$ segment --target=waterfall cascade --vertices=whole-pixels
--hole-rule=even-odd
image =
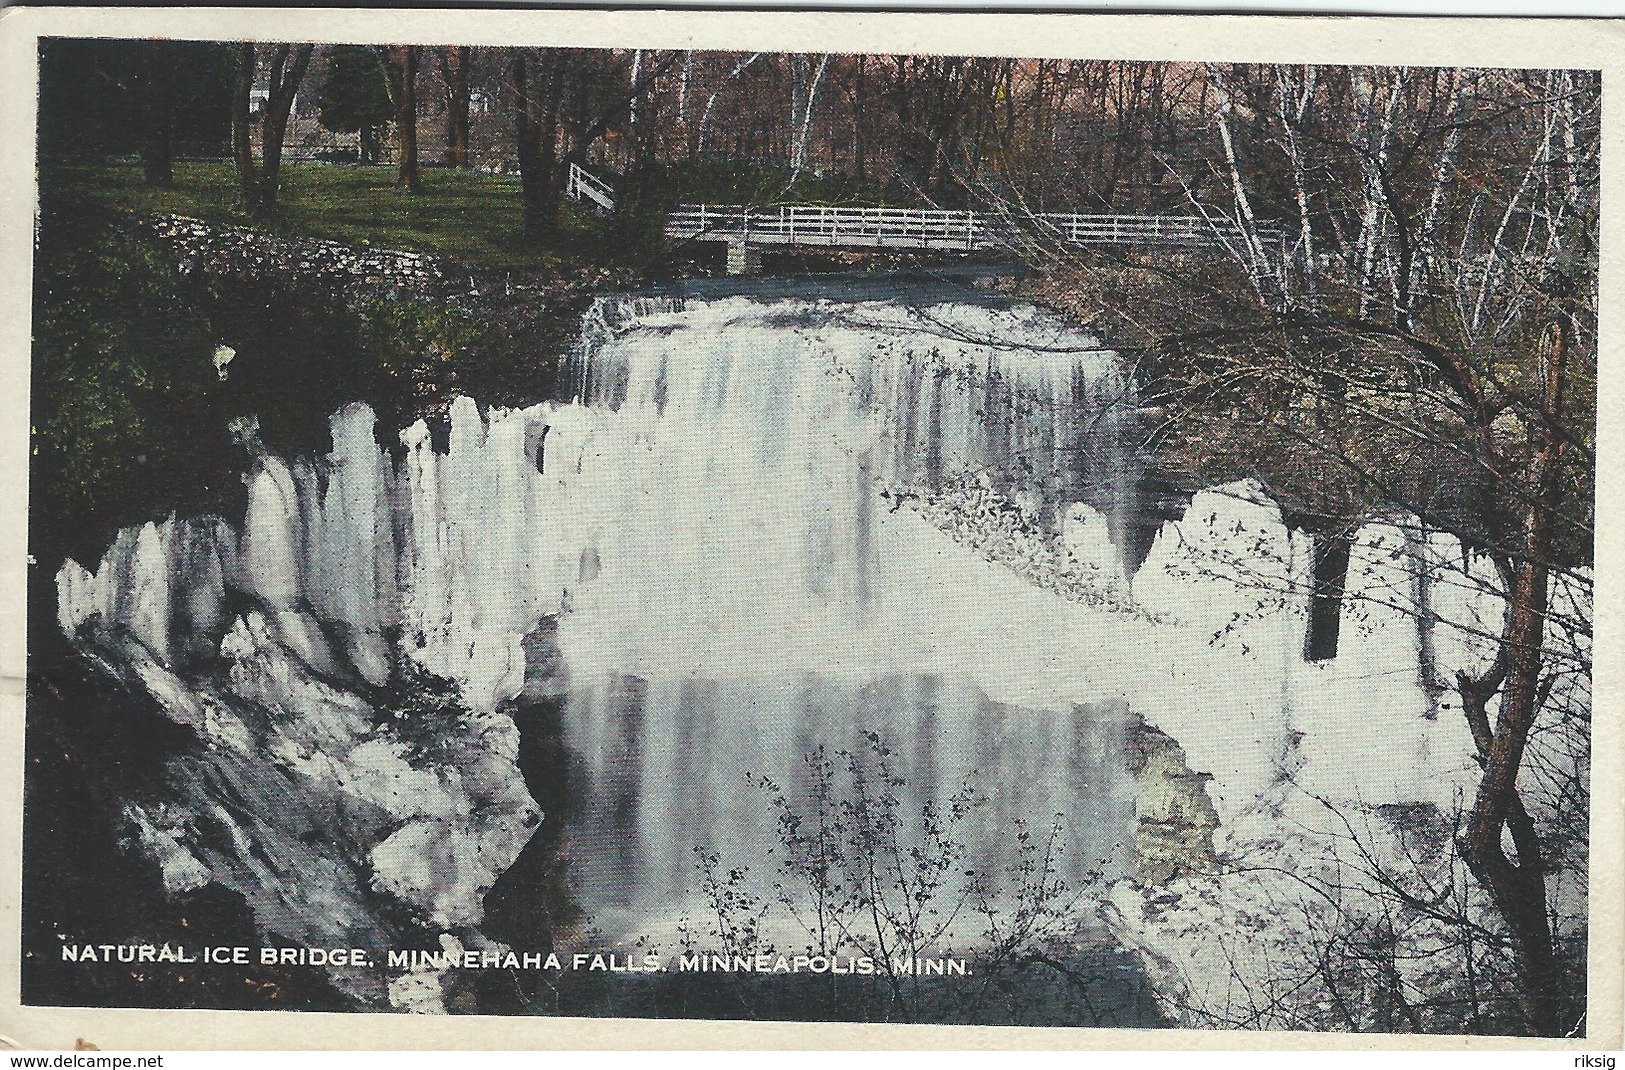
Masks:
[[[964,827],[967,853],[996,870],[1013,826],[1063,818],[1069,877],[1124,869],[1137,805],[1122,742],[1131,711],[1178,739],[1227,822],[1288,775],[1312,791],[1370,802],[1447,798],[1470,774],[1464,726],[1428,716],[1414,620],[1374,602],[1331,663],[1302,663],[1304,545],[1256,489],[1241,485],[1197,495],[1183,521],[1166,523],[1136,572],[1118,549],[1136,522],[1134,453],[1124,438],[1133,395],[1114,357],[1057,319],[1029,307],[729,300],[605,300],[594,310],[553,403],[483,413],[466,397],[451,407],[449,449],[437,451],[425,423],[404,430],[399,462],[375,443],[373,413],[357,404],[333,416],[333,453],[314,461],[259,457],[240,534],[219,519],[172,520],[123,532],[94,574],[69,561],[58,577],[61,626],[71,634],[119,635],[148,688],[175,717],[203,726],[250,721],[264,760],[409,820],[366,846],[384,887],[447,924],[478,924],[478,896],[527,838],[536,815],[513,766],[513,727],[502,706],[525,688],[525,637],[553,616],[565,673],[565,739],[579,759],[580,805],[567,821],[585,902],[614,934],[632,934],[691,890],[694,847],[764,860],[776,841],[774,815],[752,780],[793,785],[813,749],[861,751],[872,732],[894,753],[907,811],[944,803],[969,782],[986,801]],[[458,685],[474,741],[440,766],[408,762],[368,705],[340,697],[388,684],[403,658]],[[1355,539],[1350,590],[1411,582],[1395,555],[1454,553],[1375,523]],[[1496,608],[1467,585],[1434,584],[1431,596],[1450,613],[1491,619]],[[1030,542],[1069,570],[1067,583],[1033,583]],[[223,867],[176,832],[165,841],[217,874]],[[990,497],[1009,507],[985,520],[973,505]]]

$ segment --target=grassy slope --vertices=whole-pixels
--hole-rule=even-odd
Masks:
[[[514,270],[559,266],[641,267],[658,251],[658,218],[607,220],[571,203],[563,206],[561,231],[543,246],[528,242],[522,237],[519,179],[427,167],[422,170],[422,192],[414,196],[396,189],[394,167],[284,162],[278,210],[273,217],[254,223],[255,229],[433,254],[462,263]],[[52,165],[40,175],[42,186],[63,196],[146,213],[172,213],[230,225],[246,225],[237,209],[234,167],[228,162],[176,164],[174,186],[163,190],[144,185],[137,164]],[[804,173],[792,181],[789,171],[750,165],[696,162],[662,171],[652,204],[676,201],[767,204],[784,202],[879,206],[893,203],[879,185]]]
[[[427,168],[422,172],[423,192],[413,196],[395,188],[393,167],[285,164],[279,206],[275,217],[256,223],[256,229],[432,254],[460,262],[496,268],[525,269],[561,264],[608,264],[616,243],[609,240],[609,223],[567,204],[561,232],[552,242],[538,248],[522,237],[518,179]],[[143,185],[138,166],[60,167],[40,176],[55,191],[114,207],[191,216],[220,224],[244,225],[235,203],[234,172],[229,164],[185,163],[176,165],[174,187],[160,190]]]

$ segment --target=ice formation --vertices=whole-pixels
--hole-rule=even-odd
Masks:
[[[712,843],[762,853],[773,817],[745,785],[748,775],[791,778],[809,746],[856,747],[870,730],[894,742],[916,806],[973,776],[992,799],[973,847],[991,852],[1016,819],[1070,818],[1075,857],[1096,861],[1132,843],[1136,789],[1122,773],[1125,709],[1178,741],[1227,830],[1240,829],[1284,784],[1339,805],[1449,804],[1472,778],[1470,741],[1459,717],[1437,716],[1429,662],[1468,667],[1487,654],[1473,622],[1493,633],[1500,609],[1447,536],[1417,536],[1402,520],[1370,524],[1356,536],[1342,649],[1330,662],[1303,661],[1308,542],[1255,487],[1243,483],[1198,494],[1181,520],[1164,523],[1137,570],[1119,549],[1135,515],[1135,456],[1124,432],[1134,400],[1114,357],[1057,319],[1028,307],[732,300],[602,302],[594,309],[558,400],[512,411],[456,400],[444,453],[421,422],[402,432],[399,464],[376,443],[373,413],[355,404],[332,417],[333,453],[317,460],[258,459],[241,531],[217,519],[173,520],[123,531],[94,574],[69,561],[58,576],[61,627],[123,637],[126,663],[167,711],[241,758],[335,793],[371,824],[342,834],[364,844],[378,886],[445,926],[478,925],[478,896],[523,846],[537,815],[513,765],[517,744],[503,705],[525,686],[525,636],[554,616],[568,682],[564,731],[586,777],[572,846],[584,855],[584,900],[628,931],[682,893],[691,848]],[[415,765],[358,694],[387,682],[401,655],[456,684],[472,715],[456,757],[438,766]],[[180,884],[196,885],[211,859],[185,860],[186,830],[135,814],[139,835]],[[310,879],[267,872],[255,905],[264,925],[316,910],[285,901]],[[1415,614],[1417,569],[1440,577],[1421,594],[1445,625],[1423,640]],[[420,1003],[433,985],[420,977],[395,983]],[[984,514],[971,506],[988,494],[1010,506]]]

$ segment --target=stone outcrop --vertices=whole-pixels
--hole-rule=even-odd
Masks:
[[[1157,727],[1141,722],[1130,731],[1127,750],[1130,770],[1137,783],[1134,880],[1141,887],[1156,887],[1185,874],[1211,871],[1215,866],[1214,835],[1221,822],[1205,787],[1212,775],[1190,770],[1184,749]]]
[[[287,237],[249,229],[221,225],[187,217],[168,214],[132,217],[131,226],[172,252],[182,273],[207,276],[242,275],[283,282],[326,280],[345,286],[359,283],[370,289],[427,294],[442,288],[447,276],[443,264],[429,255],[305,237]]]

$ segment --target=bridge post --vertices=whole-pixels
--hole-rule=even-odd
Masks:
[[[727,243],[726,256],[726,270],[728,275],[753,275],[761,270],[761,251],[749,245],[747,241],[741,238],[730,238]]]

